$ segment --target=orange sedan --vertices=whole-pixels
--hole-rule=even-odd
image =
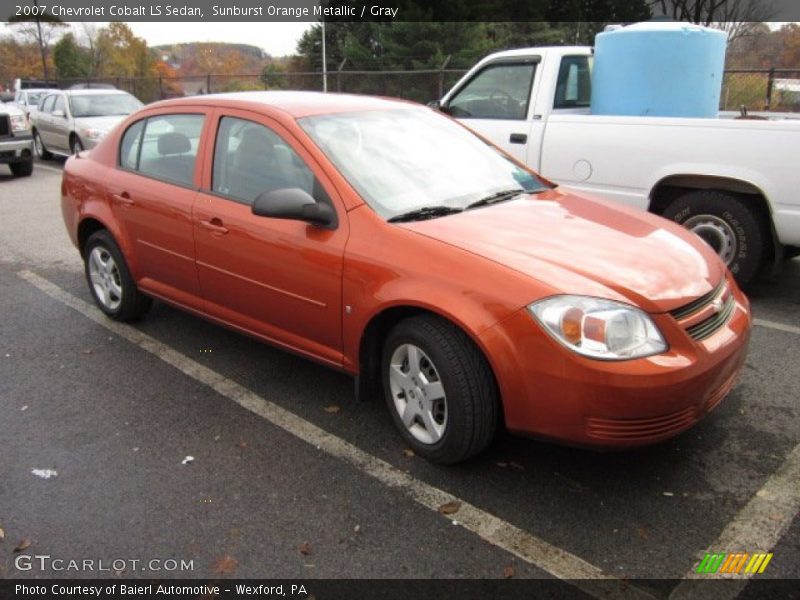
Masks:
[[[519,433],[585,446],[624,447],[656,443],[685,430],[713,409],[731,389],[744,362],[751,326],[748,302],[712,249],[683,228],[656,216],[557,188],[447,117],[410,103],[358,96],[286,92],[255,92],[171,100],[150,105],[130,116],[91,151],[68,159],[62,183],[62,209],[68,232],[85,261],[87,282],[99,308],[112,318],[127,322],[142,316],[154,298],[354,375],[358,396],[383,395],[399,431],[416,452],[438,462],[458,462],[485,449],[500,425]]]

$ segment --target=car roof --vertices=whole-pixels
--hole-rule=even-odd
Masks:
[[[415,103],[398,99],[352,94],[294,91],[254,91],[203,95],[171,99],[148,105],[148,108],[166,108],[172,105],[210,105],[257,110],[261,107],[271,107],[296,118],[315,115],[376,110],[394,110],[422,106]]]
[[[48,91],[54,94],[63,94],[68,96],[89,95],[107,95],[111,94],[118,95],[130,95],[129,93],[118,89],[105,89],[90,88],[86,89],[80,89],[58,90],[60,89],[42,90],[43,91]]]

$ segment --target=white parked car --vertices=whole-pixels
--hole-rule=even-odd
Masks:
[[[588,47],[546,47],[513,50],[492,54],[473,67],[436,105],[544,176],[578,190],[642,208],[686,225],[714,247],[741,283],[749,281],[770,259],[796,254],[800,245],[800,197],[797,193],[797,166],[800,162],[800,120],[735,120],[731,118],[695,118],[590,115],[592,50]]]
[[[73,90],[52,90],[41,101],[37,111],[32,116],[33,139],[37,155],[43,159],[51,158],[52,154],[69,155],[94,147],[113,127],[131,113],[143,106],[141,102],[129,93],[114,89],[77,89]]]

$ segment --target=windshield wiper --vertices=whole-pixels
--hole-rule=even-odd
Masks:
[[[449,206],[440,205],[442,206],[428,206],[417,209],[391,217],[387,222],[402,222],[429,219],[456,213],[462,212],[462,209]]]
[[[489,195],[466,206],[465,210],[493,204],[510,200],[520,195],[530,193],[521,188],[515,189],[505,190]]]

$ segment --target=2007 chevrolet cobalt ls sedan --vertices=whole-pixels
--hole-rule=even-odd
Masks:
[[[751,324],[748,302],[714,252],[697,237],[665,219],[555,187],[447,117],[411,103],[358,96],[286,92],[255,92],[172,100],[152,104],[130,116],[91,151],[68,159],[62,183],[63,215],[69,234],[83,256],[89,287],[99,308],[112,318],[127,322],[144,314],[153,297],[354,375],[358,395],[383,394],[398,429],[417,453],[450,464],[482,451],[501,424],[516,432],[584,446],[625,447],[659,442],[685,430],[714,408],[731,389],[744,362]]]

